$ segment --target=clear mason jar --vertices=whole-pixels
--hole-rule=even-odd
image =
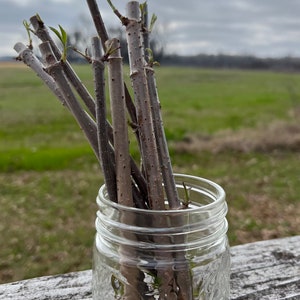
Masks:
[[[98,208],[96,223],[96,234],[93,255],[93,300],[111,300],[115,299],[134,300],[146,299],[215,300],[224,300],[229,299],[230,257],[227,235],[228,224],[226,220],[227,207],[224,190],[214,182],[194,176],[176,174],[175,179],[179,195],[182,200],[188,197],[189,205],[187,209],[157,211],[132,208],[119,205],[109,200],[104,185],[100,188],[97,200]]]

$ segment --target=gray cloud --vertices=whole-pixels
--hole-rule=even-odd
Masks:
[[[285,1],[279,0],[216,0],[212,1],[196,0],[185,1],[181,0],[148,0],[149,9],[159,17],[157,26],[163,28],[165,42],[169,52],[183,54],[211,53],[250,54],[261,56],[280,56],[289,55],[300,56],[300,0],[294,0]],[[14,54],[12,49],[15,42],[20,41],[26,41],[26,34],[22,26],[23,19],[27,19],[38,11],[47,25],[56,26],[60,24],[68,30],[78,27],[80,15],[84,14],[88,15],[88,9],[84,0],[50,0],[46,1],[26,0],[0,0],[0,56],[6,54]],[[120,23],[112,14],[105,0],[97,0],[104,19],[110,26],[115,26]],[[125,0],[114,0],[115,5],[124,13]]]

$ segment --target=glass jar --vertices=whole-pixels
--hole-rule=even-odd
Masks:
[[[111,300],[116,299],[137,300],[141,299],[222,300],[229,299],[230,255],[227,234],[228,224],[226,220],[227,207],[224,190],[214,182],[195,176],[176,174],[175,179],[180,199],[189,202],[188,208],[176,210],[146,210],[122,206],[109,200],[106,192],[105,185],[100,188],[97,200],[98,208],[96,223],[96,233],[93,256],[93,300]]]

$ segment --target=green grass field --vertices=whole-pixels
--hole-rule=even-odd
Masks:
[[[157,69],[157,82],[165,126],[175,172],[188,173],[212,179],[222,185],[227,193],[229,209],[229,238],[232,245],[260,240],[299,234],[300,192],[300,172],[299,167],[300,155],[299,132],[300,74],[226,70],[213,70],[161,67]],[[0,283],[50,274],[61,273],[91,268],[91,252],[94,235],[94,222],[96,210],[95,199],[99,187],[103,181],[100,169],[92,151],[72,117],[32,72],[20,64],[0,65],[0,227]],[[76,66],[83,81],[92,92],[93,82],[89,66]],[[259,145],[268,143],[268,148],[252,147],[244,151],[233,146],[232,137],[239,146],[250,140]],[[200,139],[202,144],[209,140],[211,146],[203,148],[192,141]],[[214,147],[214,141],[218,141],[218,152]],[[136,152],[134,140],[131,151]],[[274,126],[276,131],[267,131]]]

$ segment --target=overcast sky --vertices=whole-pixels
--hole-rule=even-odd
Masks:
[[[158,16],[158,24],[164,28],[164,42],[166,43],[168,52],[186,55],[199,53],[216,54],[220,53],[229,54],[241,54],[254,55],[262,57],[277,57],[289,55],[300,57],[300,0],[170,0],[148,0],[149,10]],[[68,32],[83,25],[82,19],[84,15],[89,16],[88,8],[85,0],[0,0],[0,56],[7,55],[15,55],[13,48],[14,44],[19,41],[27,43],[25,31],[22,24],[24,19],[28,20],[33,14],[38,13],[47,25],[55,27],[60,23]],[[106,0],[97,0],[104,20],[108,26],[117,26],[119,23],[108,7]],[[126,0],[113,0],[115,4],[123,14]]]

